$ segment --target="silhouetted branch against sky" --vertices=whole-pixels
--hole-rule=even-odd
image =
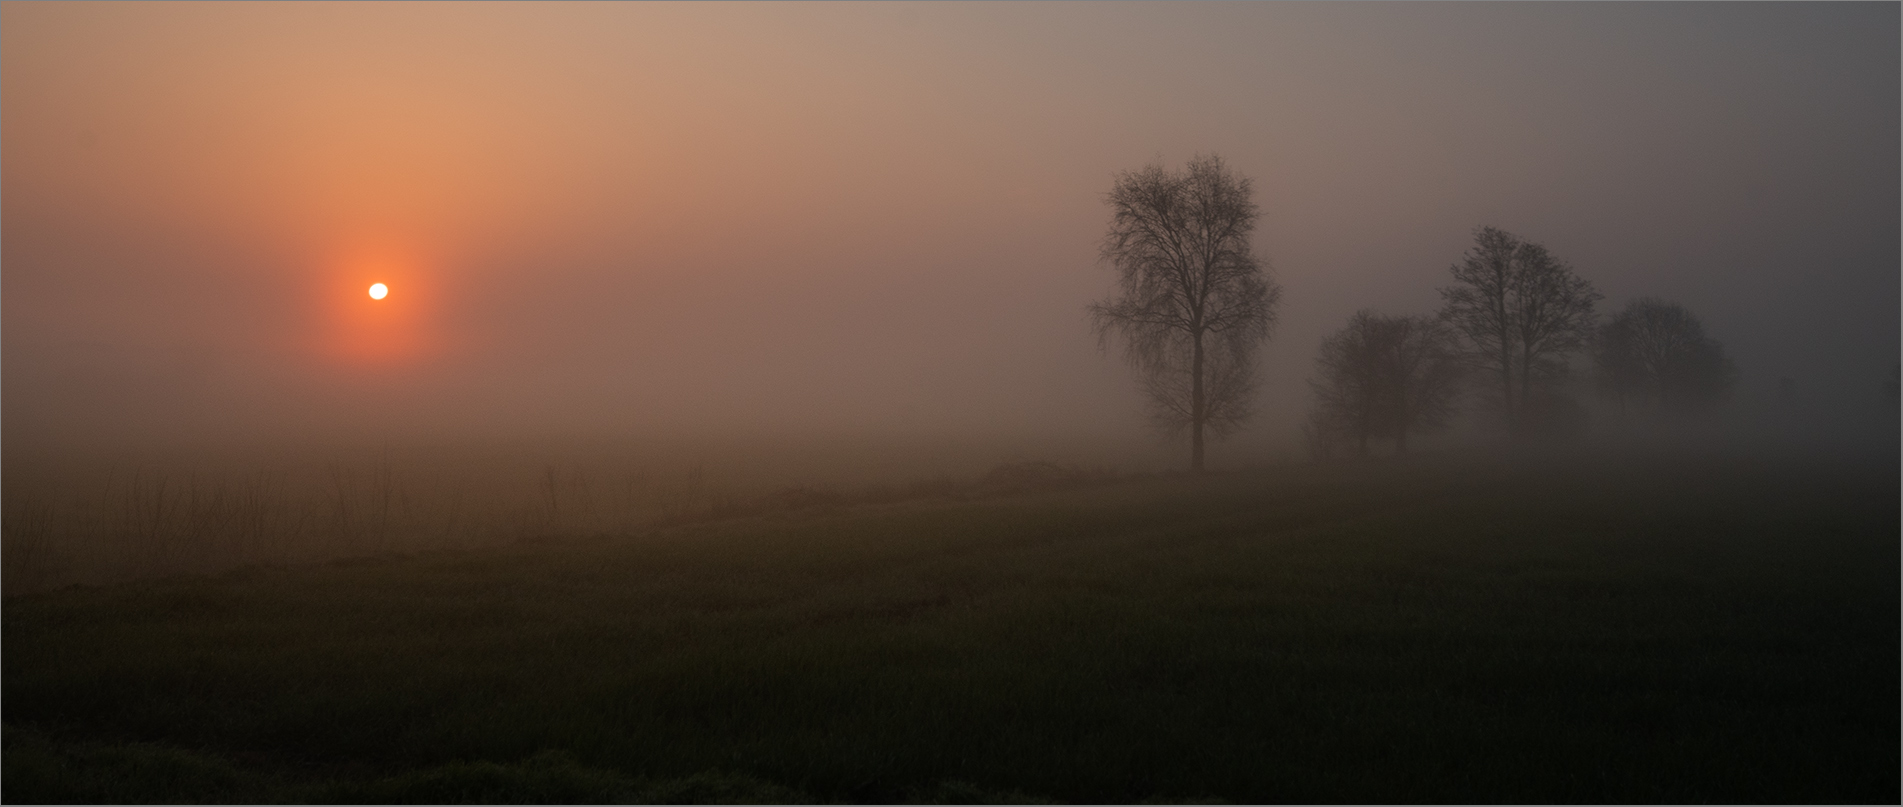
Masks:
[[[1444,302],[1442,317],[1466,338],[1468,359],[1498,381],[1490,389],[1499,393],[1500,410],[1508,424],[1518,426],[1536,385],[1565,375],[1569,356],[1582,348],[1592,336],[1595,304],[1602,296],[1563,261],[1541,245],[1524,240],[1496,228],[1482,226],[1475,231],[1475,244],[1450,271],[1456,283],[1440,289]]]
[[[1151,403],[1153,422],[1172,430],[1186,426],[1191,433],[1191,469],[1203,468],[1205,429],[1218,437],[1239,427],[1249,416],[1254,385],[1252,354],[1273,328],[1280,289],[1266,275],[1249,242],[1259,213],[1249,179],[1231,171],[1217,155],[1197,156],[1179,174],[1155,164],[1119,175],[1106,199],[1112,211],[1110,227],[1101,245],[1101,258],[1117,271],[1121,295],[1088,308],[1101,345],[1121,338],[1126,359],[1140,372]]]

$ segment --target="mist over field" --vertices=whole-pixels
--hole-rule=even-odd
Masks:
[[[1897,797],[1898,480],[1903,374],[1903,25],[1897,3],[8,3],[0,15],[0,585],[4,601],[7,802],[1790,802],[1893,802]]]
[[[1671,299],[1696,312],[1739,367],[1736,410],[1764,409],[1788,376],[1816,426],[1854,437],[1870,411],[1894,422],[1881,386],[1898,362],[1897,48],[1890,6],[1005,5],[601,5],[424,7],[8,4],[4,13],[4,431],[8,451],[417,444],[550,439],[943,439],[994,444],[1001,460],[1028,439],[1152,448],[1137,389],[1114,352],[1100,352],[1082,311],[1114,287],[1097,251],[1109,216],[1103,200],[1118,172],[1214,152],[1255,183],[1257,253],[1286,293],[1261,362],[1257,417],[1211,461],[1246,465],[1293,450],[1318,343],[1357,309],[1431,314],[1476,226],[1493,225],[1549,247],[1604,293],[1603,313],[1639,296]],[[374,276],[394,287],[383,321],[369,321],[363,290]]]

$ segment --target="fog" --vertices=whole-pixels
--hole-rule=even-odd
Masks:
[[[1154,468],[1181,465],[1182,446],[1145,428],[1141,393],[1115,351],[1100,351],[1083,309],[1115,288],[1098,251],[1116,173],[1214,152],[1253,182],[1262,214],[1254,246],[1284,291],[1251,426],[1210,451],[1213,466],[1291,458],[1318,343],[1358,309],[1431,314],[1476,226],[1491,224],[1547,246],[1604,293],[1603,313],[1641,296],[1670,299],[1695,312],[1740,368],[1729,419],[1755,429],[1789,377],[1809,428],[1895,450],[1896,403],[1882,389],[1899,362],[1899,15],[1895,4],[371,4],[11,4],[0,10],[0,125],[5,147],[0,273],[3,440],[10,457],[122,456],[128,466],[174,451],[339,452],[488,445],[527,455],[648,445],[698,459],[756,444],[807,463],[773,478],[818,474],[819,454],[861,456],[855,475],[959,473],[1015,458]],[[363,293],[376,280],[393,290],[376,308]]]

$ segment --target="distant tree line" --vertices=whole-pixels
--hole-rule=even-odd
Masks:
[[[1625,412],[1684,414],[1709,411],[1727,399],[1736,371],[1719,343],[1707,336],[1699,320],[1682,306],[1650,298],[1637,299],[1602,324],[1594,313],[1602,296],[1566,263],[1541,245],[1485,225],[1476,230],[1474,244],[1450,270],[1454,283],[1439,290],[1444,307],[1435,315],[1390,317],[1363,310],[1322,344],[1311,381],[1316,403],[1302,429],[1312,452],[1323,457],[1348,446],[1365,455],[1371,440],[1390,440],[1397,451],[1406,451],[1409,434],[1426,434],[1447,427],[1462,395],[1469,392],[1482,410],[1519,437],[1577,429],[1584,410],[1565,390],[1576,353],[1589,352],[1597,388]]]
[[[1432,314],[1389,316],[1363,309],[1323,342],[1310,383],[1316,404],[1301,428],[1312,449],[1322,456],[1350,446],[1364,455],[1377,440],[1405,452],[1410,438],[1447,428],[1469,398],[1486,415],[1520,437],[1578,429],[1585,411],[1566,391],[1576,355],[1588,351],[1597,388],[1625,412],[1680,414],[1708,411],[1726,399],[1736,372],[1722,348],[1683,306],[1648,298],[1636,300],[1602,324],[1594,312],[1603,295],[1546,247],[1493,227],[1477,228],[1473,244],[1450,269],[1453,283],[1439,289],[1443,308]],[[1250,418],[1256,381],[1254,356],[1273,331],[1281,292],[1251,248],[1258,213],[1249,179],[1231,171],[1219,156],[1197,156],[1180,172],[1155,165],[1117,175],[1106,200],[1113,215],[1099,255],[1117,271],[1120,293],[1087,309],[1102,347],[1118,340],[1149,401],[1151,422],[1168,432],[1188,432],[1193,471],[1204,468],[1206,439],[1231,433]]]
[[[1707,336],[1699,320],[1680,305],[1644,297],[1634,301],[1598,329],[1593,347],[1594,369],[1600,386],[1617,404],[1621,412],[1640,408],[1661,412],[1694,412],[1710,409],[1725,400],[1736,372],[1721,345]]]

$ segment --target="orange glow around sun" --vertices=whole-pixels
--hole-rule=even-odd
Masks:
[[[319,346],[320,352],[333,361],[359,367],[406,365],[434,354],[441,346],[434,329],[434,275],[430,260],[412,250],[377,246],[346,251],[325,262],[319,273],[326,279],[319,288],[324,326]]]

